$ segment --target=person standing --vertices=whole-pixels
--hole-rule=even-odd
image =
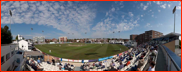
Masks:
[[[55,65],[55,61],[53,57],[52,60],[53,65]]]

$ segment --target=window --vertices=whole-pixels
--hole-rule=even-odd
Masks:
[[[20,57],[19,59],[18,57],[16,62],[19,64],[20,64]]]
[[[4,56],[2,56],[1,59],[1,66],[5,61],[4,60]]]
[[[6,62],[10,57],[10,53],[9,53],[7,54],[6,55]]]

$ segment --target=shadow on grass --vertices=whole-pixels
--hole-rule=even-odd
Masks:
[[[112,52],[119,52],[121,50],[112,50]]]
[[[87,53],[84,55],[95,55],[99,53],[97,53]]]
[[[98,57],[103,57],[97,54],[99,53],[86,53],[85,55],[87,56],[92,55]]]

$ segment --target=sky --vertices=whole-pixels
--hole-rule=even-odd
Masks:
[[[98,1],[93,1],[89,2],[89,1],[84,2],[76,1],[50,1],[52,2],[44,1],[39,2],[35,1],[1,1],[1,27],[4,27],[5,25],[10,26],[10,20],[11,18],[11,31],[14,38],[19,34],[27,39],[31,39],[35,36],[45,36],[46,39],[50,39],[57,38],[57,39],[61,36],[66,36],[69,38],[118,38],[129,39],[131,34],[140,34],[146,32],[144,31],[153,30],[161,32],[165,35],[174,31],[174,15],[172,11],[175,5],[176,6],[175,27],[175,32],[181,34],[181,1],[113,1],[109,2],[105,1],[104,2]],[[11,10],[13,15],[10,18],[9,10]],[[30,29],[33,28],[33,30]]]

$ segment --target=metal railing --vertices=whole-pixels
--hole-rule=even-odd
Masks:
[[[15,70],[16,71],[24,71],[24,70],[25,66],[24,68],[26,59],[24,58],[23,60],[18,66]]]
[[[162,51],[164,52],[165,60],[166,58],[167,70],[170,71],[181,71],[181,58],[178,56],[168,48],[166,46],[162,45],[163,49],[162,47]]]

